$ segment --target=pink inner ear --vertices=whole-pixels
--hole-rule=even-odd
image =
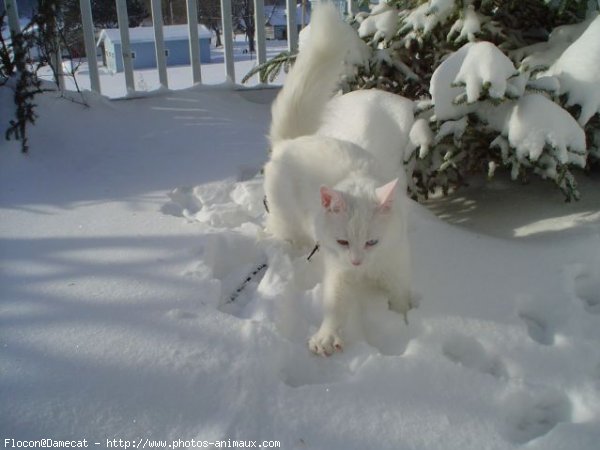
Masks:
[[[397,178],[392,181],[380,187],[375,190],[377,198],[379,202],[379,209],[382,211],[389,211],[391,208],[394,199],[395,193],[399,180]]]
[[[321,201],[322,205],[326,210],[337,213],[342,211],[346,208],[345,202],[341,193],[325,186],[322,186],[320,189]]]

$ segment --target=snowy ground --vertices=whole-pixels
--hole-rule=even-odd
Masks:
[[[349,332],[345,352],[326,359],[309,354],[306,342],[320,320],[319,256],[309,262],[262,234],[263,209],[260,179],[255,178],[267,155],[266,134],[273,91],[239,92],[194,88],[136,100],[111,101],[89,96],[90,108],[49,94],[39,99],[39,121],[31,131],[31,154],[23,157],[16,142],[0,143],[0,439],[85,439],[106,448],[106,439],[214,440],[225,439],[280,441],[283,449],[558,449],[597,450],[600,432],[600,179],[582,177],[583,202],[564,205],[560,194],[536,184],[521,187],[502,180],[430,203],[430,210],[415,204],[410,215],[415,283],[421,302],[408,316],[408,323],[385,307],[383,299],[368,298]],[[233,303],[230,296],[248,273],[262,262],[270,264],[260,282],[251,282]],[[8,117],[6,93],[0,90],[1,117]]]
[[[224,66],[224,48],[211,47],[211,63],[201,64],[201,74],[203,84],[207,85],[224,84],[227,77]],[[248,72],[257,65],[256,54],[244,53],[248,49],[248,45],[243,36],[237,35],[233,46],[235,82],[239,84]],[[126,97],[126,92],[125,77],[123,72],[113,74],[99,62],[100,84],[102,95],[112,98]],[[167,66],[167,75],[170,90],[186,89],[193,86],[191,66]],[[135,90],[141,92],[154,91],[160,87],[157,69],[142,69],[134,71]],[[75,60],[77,86],[82,90],[90,90],[89,70],[86,61]],[[277,41],[269,40],[266,47],[268,59],[272,58],[287,49],[287,41]],[[48,80],[54,80],[51,71],[46,67],[41,70],[41,77]],[[65,77],[66,88],[70,90],[76,90],[76,86],[72,77]],[[250,87],[259,84],[258,75],[251,78],[243,85]],[[282,73],[272,84],[280,84],[285,77]]]

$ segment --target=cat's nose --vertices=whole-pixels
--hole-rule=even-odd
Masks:
[[[361,265],[362,262],[360,260],[352,259],[351,261],[352,265],[357,266]]]

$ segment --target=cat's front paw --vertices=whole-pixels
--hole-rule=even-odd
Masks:
[[[402,295],[398,295],[390,297],[389,302],[389,308],[393,311],[406,317],[409,310],[413,309],[415,305],[410,294],[406,293]]]
[[[328,329],[321,329],[311,337],[308,344],[311,351],[316,354],[324,356],[329,356],[336,351],[342,351],[343,347],[343,342],[336,332]]]

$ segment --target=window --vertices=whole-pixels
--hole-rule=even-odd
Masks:
[[[135,59],[136,58],[136,54],[135,51],[131,51],[131,59]]]
[[[168,57],[169,55],[169,50],[167,49],[165,49],[165,56]]]

